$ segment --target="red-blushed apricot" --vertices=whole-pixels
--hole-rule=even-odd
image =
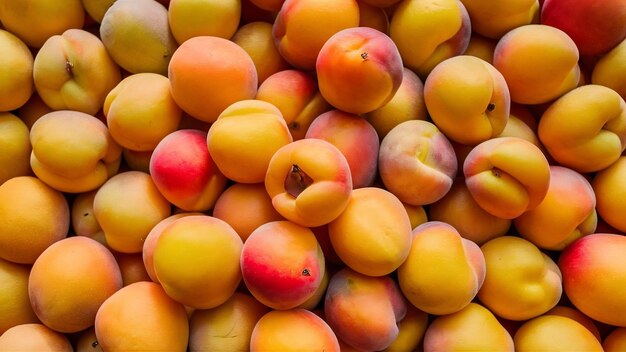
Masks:
[[[493,63],[495,67],[506,79],[512,101],[523,104],[537,104],[546,103],[557,98],[577,86],[580,75],[580,69],[578,65],[579,53],[574,42],[562,30],[543,24],[527,24],[512,29],[499,39],[495,49]]]
[[[461,1],[447,0],[411,0],[399,2],[391,17],[389,31],[391,39],[396,43],[405,66],[413,70],[424,80],[436,65],[446,59],[462,54],[466,49],[470,39],[471,31],[471,25],[470,18],[465,7]]]
[[[522,237],[532,242],[540,248],[550,250],[561,250],[578,238],[595,232],[597,223],[596,204],[596,197],[589,181],[581,174],[571,169],[555,165],[550,167],[550,183],[547,194],[543,200],[537,207],[522,214],[513,220],[516,229]]]
[[[550,178],[550,171],[548,161],[539,148],[530,142],[517,137],[500,137],[485,141],[472,148],[464,161],[463,170],[465,178],[465,183],[473,198],[480,207],[491,214],[506,219],[512,219],[527,211],[535,208],[545,197],[549,186]]]
[[[25,1],[11,2],[3,3],[0,7],[0,19],[3,25],[3,28],[19,37],[24,43],[33,48],[40,48],[48,38],[54,35],[63,33],[66,30],[72,28],[82,28],[85,22],[85,12],[81,0],[66,0],[50,2],[39,0],[27,0]]]
[[[256,228],[268,222],[281,220],[285,219],[274,209],[272,201],[264,187],[263,183],[248,184],[242,183],[234,183],[222,192],[217,199],[211,215],[225,221],[237,232],[244,242]],[[247,216],[240,216],[245,213]]]
[[[367,27],[355,27],[342,30],[336,33],[327,40],[319,51],[316,62],[316,72],[320,91],[325,100],[337,109],[356,114],[362,114],[370,112],[382,107],[392,99],[400,86],[403,76],[403,64],[402,59],[394,42],[385,34],[375,29]]]
[[[0,301],[5,302],[0,307],[0,336],[9,329],[17,325],[32,323],[40,323],[33,309],[28,294],[28,282],[31,269],[28,265],[14,263],[0,258],[0,280],[3,284],[3,287],[0,291]]]
[[[167,8],[157,1],[147,0],[116,0],[105,13],[99,28],[100,38],[113,60],[122,68],[131,73],[151,72],[166,75],[168,71],[168,66],[178,45],[170,30]]]
[[[394,127],[381,141],[378,159],[378,171],[385,188],[394,194],[403,202],[414,205],[424,205],[432,203],[440,199],[449,191],[457,172],[457,162],[455,153],[449,140],[433,123],[421,120],[410,120],[401,123]]]
[[[11,113],[0,112],[0,129],[3,133],[0,137],[0,148],[2,152],[0,155],[0,185],[6,181],[14,177],[32,175],[32,171],[30,167],[30,155],[32,151],[29,136],[29,128],[22,119]]]
[[[0,185],[0,223],[4,224],[0,228],[0,258],[13,262],[23,264],[32,264],[43,251],[51,245],[67,236],[70,225],[70,210],[66,199],[62,193],[50,187],[37,178],[30,176],[19,176],[10,179]]]
[[[360,188],[372,185],[377,174],[379,147],[379,139],[375,129],[367,120],[360,116],[342,111],[338,110],[332,110],[321,114],[313,120],[306,133],[305,138],[316,138],[325,140],[336,146],[346,158],[350,168],[352,179],[353,189]]]
[[[152,153],[149,166],[151,177],[162,196],[176,206],[186,211],[205,211],[213,207],[218,197],[226,186],[227,179],[218,168],[210,154],[206,144],[207,132],[193,129],[184,129],[172,132],[160,141]]]
[[[561,97],[551,104],[540,117],[538,128],[538,136],[552,158],[562,166],[568,167],[580,172],[594,172],[605,168],[616,161],[626,148],[626,103],[622,97],[612,89],[600,85],[588,84],[574,89]]]
[[[501,73],[491,64],[474,56],[460,55],[445,60],[435,66],[424,82],[424,97],[426,106],[434,124],[450,139],[463,144],[474,145],[492,138],[501,133],[507,122],[510,111],[510,96],[507,83]]]
[[[287,310],[274,310],[269,312],[262,316],[254,327],[250,341],[250,351],[254,352],[271,351],[297,352],[298,351],[320,351],[339,352],[340,348],[336,335],[326,322],[314,313],[304,309],[298,308]]]
[[[493,313],[483,306],[477,303],[472,302],[460,311],[447,315],[435,317],[426,330],[423,343],[424,351],[449,351],[453,350],[470,351],[515,351],[512,337],[501,324]]]
[[[254,99],[236,101],[222,111],[215,122],[209,128],[207,138],[207,144],[210,155],[218,168],[227,178],[236,182],[251,183],[262,182],[265,178],[270,160],[276,151],[293,141],[287,125],[278,108],[272,104],[265,101]]]
[[[154,247],[153,259],[154,273],[167,294],[175,300],[193,308],[206,309],[213,308],[227,301],[235,291],[241,280],[240,256],[242,252],[243,242],[236,232],[225,222],[209,215],[194,215],[180,217],[169,224],[163,229]]]
[[[63,192],[80,193],[96,189],[118,172],[122,150],[109,133],[107,126],[99,119],[91,115],[77,111],[67,110],[57,110],[40,117],[33,125],[30,130],[30,139],[32,147],[30,162],[33,171],[37,177],[54,188]]]
[[[582,55],[600,55],[613,48],[626,38],[626,7],[622,1],[604,1],[602,6],[597,6],[596,2],[587,0],[581,1],[543,0],[540,17],[541,22],[564,31],[576,44]]]
[[[274,43],[274,39],[272,35],[272,23],[263,21],[256,21],[250,23],[244,24],[239,27],[232,37],[231,40],[243,48],[251,57],[255,65],[257,72],[259,86],[268,77],[273,74],[291,68],[280,54]]]
[[[563,288],[572,304],[583,313],[595,320],[603,323],[621,327],[626,326],[626,315],[624,311],[626,296],[623,290],[626,280],[626,266],[624,261],[620,259],[626,245],[626,239],[623,235],[604,233],[596,233],[582,237],[575,241],[561,252],[558,262],[563,278]],[[598,278],[611,278],[606,280]]]
[[[104,351],[125,351],[134,350],[153,351],[157,350],[176,351],[185,351],[188,345],[189,327],[188,319],[185,307],[168,296],[160,285],[152,282],[142,281],[123,287],[106,300],[98,310],[95,321],[95,330],[98,342]]]
[[[585,351],[603,351],[600,341],[597,340],[594,335],[581,324],[572,319],[566,317],[554,315],[545,315],[530,320],[524,323],[517,331],[514,336],[515,350],[521,352],[548,351],[563,352],[576,350]]]
[[[171,204],[162,196],[149,174],[137,171],[125,171],[114,176],[98,189],[93,202],[94,214],[104,233],[108,246],[114,250],[125,253],[136,253],[141,252],[145,238],[153,227],[171,214]]]
[[[307,70],[315,69],[317,56],[325,42],[334,34],[344,29],[359,26],[359,7],[356,0],[285,0],[277,15],[273,25],[273,37],[280,53],[287,62],[296,68]]]
[[[484,282],[477,296],[484,305],[499,317],[511,320],[527,320],[538,316],[555,307],[562,295],[561,278],[561,273],[556,263],[532,243],[522,238],[514,236],[501,236],[487,242],[480,247],[484,256],[487,270]]]
[[[403,77],[400,86],[390,101],[381,107],[364,115],[377,132],[381,141],[391,129],[402,122],[409,120],[427,120],[427,111],[423,96],[423,81],[411,70],[405,67],[403,69]]]
[[[511,30],[520,26],[533,23],[539,18],[540,6],[539,1],[535,0],[514,0],[502,1],[495,3],[483,0],[462,0],[469,14],[473,31],[488,38],[498,39]]]
[[[353,190],[348,204],[344,211],[334,220],[328,224],[328,232],[332,247],[343,263],[355,271],[365,275],[376,276],[382,276],[387,275],[396,270],[407,258],[411,243],[411,227],[408,215],[402,203],[395,195],[381,188],[373,187],[366,187]]]
[[[272,104],[278,108],[287,124],[294,140],[303,139],[310,125],[315,118],[322,113],[331,109],[331,107],[324,99],[319,91],[317,82],[313,75],[305,71],[294,69],[287,69],[273,74],[260,84],[256,95],[256,99],[266,101]]]
[[[186,112],[195,118],[210,123],[214,122],[222,111],[227,107],[237,101],[254,98],[257,92],[258,76],[253,60],[243,48],[231,41],[223,38],[211,36],[198,36],[190,39],[181,44],[173,54],[168,67],[168,76],[170,80],[172,96],[177,104]]]
[[[477,245],[469,240],[463,239],[453,227],[445,223],[434,221],[430,221],[416,227],[413,231],[412,244],[407,258],[398,269],[398,278],[399,286],[406,298],[417,308],[427,313],[440,315],[453,313],[462,309],[472,301],[481,287],[485,278],[485,260],[482,253]]]
[[[179,44],[193,37],[202,36],[212,36],[230,39],[238,28],[241,15],[241,1],[235,0],[211,0],[207,1],[185,0],[169,0],[168,13],[168,22],[173,36]]]
[[[14,34],[4,29],[0,29],[0,47],[3,51],[2,65],[0,69],[0,73],[3,79],[0,85],[0,111],[9,111],[17,109],[25,105],[35,90],[34,87],[33,72],[34,58],[27,45],[19,38]]]
[[[325,260],[320,246],[313,232],[308,228],[285,220],[269,222],[260,226],[249,236],[243,246],[240,259],[241,271],[245,285],[252,295],[263,304],[273,309],[287,310],[297,307],[313,296],[321,283],[325,268]]]
[[[122,278],[120,269],[112,253],[100,243],[84,236],[72,236],[57,242],[47,248],[37,259],[32,267],[29,279],[28,289],[30,301],[34,311],[40,320],[47,326],[59,332],[70,333],[76,332],[86,329],[94,324],[96,314],[102,303],[122,287]]]
[[[276,210],[285,218],[302,226],[313,227],[325,225],[338,217],[345,209],[349,201],[353,186],[349,165],[345,157],[338,148],[329,142],[319,139],[301,139],[288,144],[277,150],[271,158],[264,181],[266,190],[272,199],[272,203]]]
[[[626,156],[621,156],[618,160],[611,165],[595,174],[592,180],[592,185],[595,195],[597,203],[596,209],[601,218],[610,225],[620,231],[626,231],[626,222],[623,215],[626,208],[626,187],[623,181],[626,176]]]
[[[189,320],[190,328],[189,351],[206,351],[210,350],[221,351],[245,352],[250,350],[250,342],[253,330],[260,318],[266,314],[270,309],[248,294],[236,292],[225,302],[214,308],[205,310],[199,309],[194,310]]]
[[[48,327],[39,323],[27,323],[14,326],[0,336],[0,350],[5,351],[44,351],[67,352],[72,352],[73,348],[67,336]]]
[[[498,217],[487,212],[478,205],[467,188],[463,178],[457,178],[450,189],[443,198],[429,205],[428,210],[428,214],[429,220],[445,222],[453,226],[459,233],[462,237],[481,245],[491,239],[507,234],[512,225],[512,220]]]
[[[397,323],[404,318],[407,310],[407,304],[395,281],[388,276],[373,277],[361,274],[348,268],[343,268],[331,277],[325,298],[324,307],[325,319],[339,339],[358,350],[378,351],[387,348],[397,337],[400,331]]]
[[[154,73],[139,73],[128,76],[108,92],[102,108],[110,133],[115,141],[123,147],[135,151],[151,151],[155,149],[160,140],[177,129],[182,117],[182,110],[176,104],[171,96],[169,80],[162,75]]]
[[[321,281],[319,285],[312,296],[301,304],[295,308],[301,308],[313,311],[320,306],[320,302],[322,302],[326,292],[330,278],[329,270],[327,265],[325,264],[325,269]],[[326,257],[324,262],[326,263]]]

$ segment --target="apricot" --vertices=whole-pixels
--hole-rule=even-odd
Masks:
[[[295,308],[313,296],[321,283],[325,268],[325,259],[320,246],[313,232],[308,228],[284,220],[269,222],[260,226],[249,236],[243,246],[240,262],[243,280],[247,288],[256,299],[270,308],[282,310]]]
[[[392,352],[413,351],[417,349],[419,345],[423,340],[424,334],[429,324],[429,315],[422,311],[411,305],[408,305],[406,314],[398,324],[399,332],[395,340],[384,350],[387,352]]]
[[[243,242],[236,232],[225,222],[209,215],[192,215],[178,218],[165,227],[156,241],[153,256],[154,273],[165,291],[169,296],[189,307],[204,309],[213,308],[227,301],[235,291],[241,280],[240,258]]]
[[[85,12],[81,0],[64,0],[58,1],[36,0],[27,0],[23,1],[17,1],[3,2],[0,6],[0,20],[6,30],[14,34],[30,47],[37,49],[41,47],[48,38],[54,35],[63,33],[65,30],[73,28],[82,28],[85,22]]]
[[[102,304],[96,315],[95,322],[95,330],[98,342],[104,351],[153,350],[186,351],[188,343],[189,325],[185,307],[168,296],[160,285],[152,282],[142,281],[124,287],[117,291]]]
[[[555,262],[532,243],[522,238],[514,236],[501,236],[487,242],[481,246],[487,268],[484,282],[477,296],[484,305],[499,317],[511,320],[527,320],[541,315],[556,306],[562,294],[561,280],[561,272]]]
[[[626,38],[621,43],[600,57],[593,67],[591,78],[591,83],[601,85],[610,88],[619,93],[622,98],[626,100],[626,83],[620,77],[626,77]]]
[[[580,69],[578,65],[579,53],[575,44],[566,33],[556,28],[543,24],[528,24],[514,28],[501,37],[496,46],[494,53],[493,65],[506,79],[512,101],[523,104],[538,104],[550,102],[577,86],[580,76]]]
[[[200,36],[213,36],[230,39],[236,31],[239,24],[241,13],[241,1],[233,0],[226,1],[222,0],[201,1],[193,0],[169,0],[168,13],[168,21],[171,32],[175,39],[180,44],[193,37]]]
[[[624,350],[626,347],[626,328],[616,328],[607,335],[602,343],[602,346],[605,352],[618,352]]]
[[[0,336],[0,350],[7,351],[47,351],[72,352],[73,348],[67,336],[48,327],[39,323],[27,323],[14,326]]]
[[[407,258],[398,269],[398,278],[399,286],[406,298],[417,308],[427,313],[440,315],[449,314],[460,311],[472,301],[485,280],[485,259],[477,244],[462,238],[452,226],[442,222],[430,221],[416,227],[413,231],[411,248]]]
[[[149,167],[150,175],[155,185],[164,198],[179,208],[186,211],[205,211],[212,208],[220,194],[226,186],[227,179],[218,168],[206,146],[207,132],[193,129],[179,129],[169,134],[159,141],[150,158]]]
[[[335,352],[340,352],[340,347],[336,335],[326,322],[321,318],[315,314],[305,309],[297,308],[288,310],[274,310],[267,313],[259,319],[252,332],[250,343],[250,351],[254,352],[267,351],[300,351],[317,350]]]
[[[539,0],[514,0],[502,1],[495,3],[489,1],[479,0],[462,0],[469,14],[472,26],[472,30],[486,37],[498,39],[511,30],[520,26],[530,24],[534,22],[539,18],[540,8]]]
[[[30,156],[32,149],[29,137],[29,128],[20,118],[10,113],[0,112],[0,130],[2,133],[0,136],[0,148],[2,152],[0,155],[0,185],[6,181],[14,177],[31,175],[32,171],[30,167]]]
[[[626,192],[623,181],[626,174],[626,156],[621,156],[618,160],[606,168],[596,173],[592,180],[592,186],[597,201],[596,208],[598,213],[603,220],[613,227],[621,231],[626,231],[626,222],[623,215],[626,208],[626,204],[624,196]]]
[[[142,253],[128,253],[112,252],[119,267],[122,278],[122,285],[127,286],[132,283],[140,281],[152,281],[144,265]]]
[[[236,182],[251,183],[263,182],[271,159],[278,150],[293,141],[292,137],[285,121],[282,117],[279,109],[270,103],[261,100],[252,99],[248,100],[241,100],[230,105],[220,113],[217,119],[209,129],[207,137],[207,146],[212,159],[223,175]]]
[[[13,262],[23,264],[32,264],[44,250],[54,243],[66,237],[70,226],[70,209],[66,199],[62,193],[50,187],[35,177],[29,176],[19,176],[10,179],[0,185],[0,223],[4,224],[0,228],[0,258]]]
[[[31,167],[37,177],[54,188],[63,192],[78,193],[90,191],[99,187],[118,171],[121,160],[122,149],[112,138],[105,124],[97,118],[91,115],[77,111],[67,110],[59,110],[48,113],[37,120],[30,129],[30,138],[32,149],[30,160]]]
[[[381,188],[373,187],[364,187],[353,191],[346,209],[334,220],[328,224],[328,233],[333,248],[343,263],[352,269],[362,274],[373,276],[382,276],[387,275],[394,271],[406,260],[409,253],[411,242],[411,227],[408,215],[403,205],[395,195]]]
[[[477,303],[470,303],[466,307],[459,311],[451,314],[436,317],[429,325],[425,332],[423,341],[424,351],[464,350],[468,351],[473,350],[514,351],[514,343],[512,337],[501,324],[493,313],[483,306]]]
[[[582,173],[600,171],[616,161],[626,148],[626,103],[622,97],[612,89],[600,85],[588,84],[572,90],[561,97],[549,106],[541,116],[538,127],[538,136],[552,158],[562,166],[568,167]]]
[[[421,120],[410,120],[401,123],[394,127],[381,141],[378,159],[378,171],[385,188],[394,194],[403,202],[414,205],[423,205],[430,204],[440,199],[449,191],[457,172],[457,162],[455,153],[449,140],[433,123]]]
[[[339,216],[344,210],[348,204],[353,186],[349,165],[345,157],[338,148],[329,142],[319,139],[302,139],[290,143],[277,150],[271,158],[264,181],[266,190],[272,199],[273,206],[283,217],[300,225],[310,227],[321,226],[327,224]]]
[[[234,183],[223,191],[217,199],[211,215],[228,223],[239,235],[244,242],[256,228],[268,222],[282,220],[284,219],[274,208],[271,200],[264,187],[263,183],[248,184],[242,183]],[[246,214],[246,216],[241,216],[241,214]]]
[[[171,92],[175,101],[182,109],[193,117],[202,121],[213,123],[222,111],[235,102],[246,99],[253,99],[257,91],[258,77],[254,63],[250,56],[243,48],[231,41],[223,38],[211,36],[199,36],[191,38],[180,45],[173,54],[167,72],[171,86]]]
[[[598,327],[595,321],[575,308],[569,306],[561,305],[557,305],[543,315],[556,315],[561,316],[575,320],[589,330],[595,336],[598,341],[602,341],[602,337]]]
[[[514,336],[515,350],[523,352],[528,351],[548,350],[551,351],[570,351],[574,350],[589,351],[603,351],[601,344],[590,331],[581,324],[572,319],[566,317],[553,315],[546,315],[535,318],[524,323],[517,331]]]
[[[0,308],[0,336],[9,329],[17,325],[40,322],[32,308],[28,294],[28,282],[31,269],[28,265],[19,264],[0,259],[0,279],[3,284],[3,288],[0,292],[0,301],[5,302]]]
[[[125,171],[114,176],[98,189],[93,202],[94,214],[105,235],[106,241],[110,248],[123,253],[136,253],[141,252],[145,238],[153,227],[159,222],[171,214],[171,205],[161,194],[148,174],[137,171]]]
[[[168,74],[168,65],[178,45],[171,33],[168,18],[168,10],[157,1],[149,0],[117,0],[106,10],[99,28],[100,38],[114,61],[122,68],[131,73],[150,72],[164,75]]]
[[[154,73],[136,73],[128,76],[108,92],[103,104],[103,110],[111,136],[122,147],[135,151],[152,151],[163,138],[177,129],[182,117],[182,110],[177,105],[171,95],[169,80],[164,76]]]
[[[359,26],[359,7],[356,0],[285,0],[277,15],[273,25],[273,36],[281,56],[291,65],[296,68],[306,70],[313,70],[316,66],[316,60],[323,45],[332,35],[344,29]],[[307,30],[307,28],[315,28],[315,31]]]
[[[597,223],[596,206],[596,197],[591,185],[584,176],[571,169],[555,165],[550,167],[550,182],[547,194],[544,199],[537,207],[522,214],[514,220],[515,227],[522,237],[532,242],[542,249],[555,250],[561,250],[578,238],[595,232]]]
[[[446,59],[462,54],[466,49],[470,39],[471,31],[470,18],[465,7],[461,1],[447,0],[411,0],[399,2],[395,8],[390,20],[389,35],[396,44],[401,55],[404,65],[414,71],[424,80],[436,65]]]
[[[2,48],[3,54],[0,67],[0,74],[4,78],[0,84],[0,111],[9,111],[20,108],[27,102],[34,91],[33,70],[34,60],[33,55],[27,46],[22,40],[12,33],[4,29],[0,28],[0,48]],[[2,18],[2,8],[0,7],[0,21]],[[2,6],[6,6],[9,4],[3,4]]]
[[[78,194],[72,201],[70,210],[71,228],[76,236],[85,236],[96,240],[106,246],[106,241],[104,235],[104,233],[95,216],[93,205],[94,200],[97,190],[90,191]]]
[[[491,214],[506,219],[512,219],[538,206],[545,197],[549,188],[550,176],[550,171],[547,159],[539,148],[527,140],[516,137],[500,137],[487,140],[472,148],[466,157],[463,166],[463,171],[465,178],[465,183],[472,196],[479,206]]]
[[[484,60],[468,55],[460,55],[445,60],[435,66],[426,79],[424,85],[424,97],[426,106],[434,124],[449,138],[462,144],[475,145],[494,137],[502,132],[507,122],[510,112],[510,96],[506,81],[496,68]]]
[[[399,88],[403,77],[403,62],[395,43],[385,34],[375,29],[367,27],[354,27],[341,30],[330,37],[321,48],[317,57],[315,69],[321,94],[327,102],[338,109],[355,114],[362,114],[370,112],[382,107],[391,100]]]
[[[399,331],[397,323],[403,319],[406,313],[407,307],[405,300],[395,282],[388,276],[373,277],[361,274],[348,268],[343,268],[331,277],[325,298],[324,311],[326,321],[336,334],[338,338],[350,346],[358,350],[378,351],[387,348],[397,338]]]
[[[364,119],[360,116],[342,111],[338,110],[331,110],[321,114],[313,120],[306,133],[305,138],[316,138],[325,140],[336,146],[346,158],[349,165],[354,189],[370,186],[372,185],[377,174],[379,147],[379,139],[375,129]]]
[[[196,309],[190,317],[189,351],[204,351],[208,350],[242,352],[249,351],[252,333],[257,323],[270,309],[249,295],[236,291],[226,302],[214,308],[204,310]]]
[[[82,236],[72,236],[57,242],[49,246],[37,259],[34,263],[30,274],[28,287],[29,297],[34,311],[40,320],[47,326],[59,332],[70,333],[76,332],[86,329],[94,324],[96,314],[102,303],[122,287],[122,278],[119,267],[114,257],[108,249],[95,240]]]

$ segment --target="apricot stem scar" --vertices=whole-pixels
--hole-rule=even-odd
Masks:
[[[65,67],[65,69],[71,77],[73,75],[73,71],[74,65],[68,60],[66,60]]]
[[[310,276],[310,272],[306,267],[304,270],[303,268],[302,275],[305,276]]]
[[[284,185],[285,191],[291,195],[291,196],[296,197],[301,193],[309,186],[313,183],[313,179],[302,170],[297,164],[293,164],[285,179]]]
[[[497,177],[498,179],[501,175],[501,173],[499,169],[495,168],[493,168],[492,171],[493,176]]]
[[[367,60],[368,56],[368,52],[364,52],[360,54],[361,57],[364,61]]]
[[[486,112],[491,112],[495,110],[496,106],[494,103],[489,103],[486,110],[488,111]]]

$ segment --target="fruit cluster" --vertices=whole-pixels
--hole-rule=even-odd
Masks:
[[[454,351],[625,351],[626,343],[626,1],[617,0],[0,0],[0,351]]]

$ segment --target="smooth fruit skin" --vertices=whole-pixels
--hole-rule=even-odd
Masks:
[[[623,215],[626,208],[625,196],[626,194],[626,188],[623,181],[626,176],[626,157],[622,156],[617,161],[606,168],[596,173],[592,180],[592,185],[597,201],[597,211],[600,217],[611,226],[620,231],[626,232],[626,222]]]
[[[626,39],[625,39],[614,48],[600,57],[593,68],[591,78],[591,83],[605,86],[614,90],[619,93],[622,98],[626,100],[626,82],[621,78],[626,76]]]
[[[185,307],[168,296],[158,283],[144,281],[132,284],[119,290],[103,303],[96,316],[95,323],[95,330],[98,342],[104,351],[126,351],[133,350],[154,351],[158,350],[177,351],[185,351],[188,345],[189,327],[188,319]]]
[[[282,310],[295,308],[313,296],[321,283],[325,268],[325,258],[316,238],[310,229],[285,220],[266,223],[253,231],[244,244],[240,258],[241,271],[245,285],[255,298],[270,308]]]
[[[32,171],[30,167],[30,156],[32,149],[29,137],[29,128],[21,118],[11,113],[4,113],[0,112],[0,129],[1,133],[0,140],[0,150],[4,151],[0,155],[0,185],[6,181],[14,177],[31,175]]]
[[[72,352],[73,348],[67,336],[48,327],[40,323],[27,323],[14,326],[0,336],[0,350],[5,351],[47,351]]]
[[[0,28],[0,48],[2,48],[3,56],[0,62],[0,76],[2,79],[0,82],[0,111],[10,111],[21,107],[27,102],[34,91],[33,72],[34,59],[32,54],[26,44],[17,36],[6,30]]]
[[[600,55],[615,47],[618,43],[626,38],[626,5],[621,1],[605,1],[601,3],[591,0],[544,0],[541,10],[541,22],[560,29],[569,35],[576,44],[582,55]]]
[[[207,35],[230,39],[236,31],[238,27],[241,15],[241,0],[230,0],[226,1],[222,0],[201,1],[195,0],[170,0],[168,8],[168,20],[172,34],[178,43],[181,44],[188,39],[196,36]]]
[[[572,319],[560,316],[552,315],[548,315],[535,318],[524,323],[517,331],[514,336],[515,350],[522,352],[529,352],[542,350],[547,351],[570,351],[574,350],[587,351],[603,351],[600,341],[597,340],[594,335],[581,324]]]
[[[3,282],[3,288],[0,292],[0,301],[5,302],[0,308],[0,336],[9,329],[17,325],[32,323],[38,323],[39,320],[34,312],[28,296],[28,282],[31,269],[28,265],[14,263],[0,258],[0,281]]]
[[[271,351],[283,351],[287,352],[291,351],[295,352],[300,351],[320,351],[339,352],[340,349],[339,343],[335,334],[328,324],[321,318],[313,312],[299,308],[287,310],[274,310],[269,312],[262,316],[254,327],[250,340],[250,351],[254,352]]]
[[[39,319],[47,326],[59,332],[72,333],[83,330],[93,325],[96,314],[102,303],[121,288],[123,284],[122,277],[119,266],[113,255],[105,246],[94,240],[83,236],[72,236],[57,242],[46,249],[37,259],[33,265],[29,278],[28,292],[32,306]]]
[[[511,30],[522,25],[526,25],[532,23],[538,19],[540,10],[540,5],[538,0],[512,0],[493,2],[486,0],[462,0],[469,14],[473,31],[483,36],[490,38],[498,39]]]
[[[316,62],[316,70],[320,91],[325,100],[338,109],[355,114],[364,114],[380,108],[391,100],[401,84],[403,73],[403,62],[395,43],[385,34],[370,27],[355,27],[342,30],[336,33],[326,41],[320,50]]]
[[[625,286],[626,278],[626,266],[620,258],[626,245],[626,237],[621,235],[606,233],[596,233],[581,238],[574,242],[561,253],[558,263],[562,273],[564,290],[573,305],[589,317],[600,322],[620,327],[626,326],[626,315],[624,311],[626,296]],[[598,280],[599,277],[610,277],[610,280]]]

